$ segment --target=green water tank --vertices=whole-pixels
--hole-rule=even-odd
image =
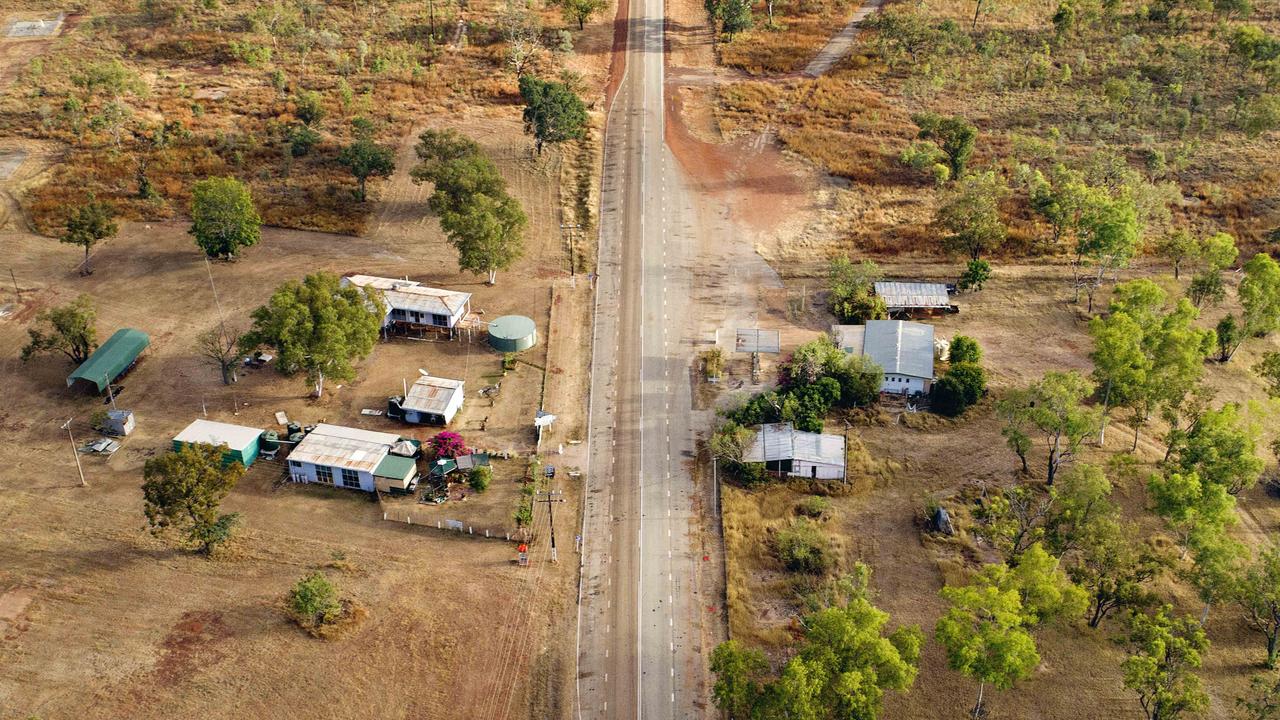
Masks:
[[[529,349],[537,342],[537,333],[534,321],[528,317],[516,315],[498,317],[489,324],[489,341],[492,347],[501,352],[517,352]]]

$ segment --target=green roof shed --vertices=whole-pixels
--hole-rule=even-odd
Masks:
[[[117,331],[67,378],[67,386],[71,387],[78,381],[83,381],[96,388],[99,393],[106,390],[108,383],[127,371],[136,361],[138,357],[149,345],[149,336],[142,331],[130,328],[124,328]]]

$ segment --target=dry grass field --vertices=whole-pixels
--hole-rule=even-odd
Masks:
[[[17,50],[1,39],[6,87],[0,102],[0,147],[30,151],[11,179],[0,181],[6,202],[0,253],[15,279],[0,295],[0,371],[6,391],[0,422],[9,440],[0,457],[0,718],[333,717],[337,718],[564,717],[572,708],[575,562],[548,563],[546,543],[534,541],[529,569],[515,566],[515,545],[382,520],[380,505],[355,492],[282,484],[280,463],[259,462],[225,501],[242,519],[235,539],[211,559],[192,556],[146,533],[139,488],[144,460],[166,450],[173,434],[198,417],[272,428],[277,410],[302,423],[333,422],[427,438],[433,431],[360,415],[362,408],[378,408],[421,368],[467,381],[467,400],[455,426],[472,446],[523,455],[534,451],[533,414],[541,406],[559,415],[542,448],[563,469],[586,464],[575,441],[583,437],[591,291],[569,275],[570,258],[558,225],[587,204],[577,195],[593,185],[595,141],[534,157],[491,24],[498,3],[469,5],[470,45],[398,61],[407,47],[425,53],[425,5],[325,5],[324,17],[342,31],[367,24],[368,33],[342,33],[338,47],[298,53],[281,43],[271,66],[254,68],[225,56],[229,41],[273,43],[234,21],[260,4],[217,4],[217,12],[157,3],[168,18],[149,25],[134,4],[89,3],[59,37]],[[507,376],[480,331],[471,342],[380,342],[351,383],[330,384],[323,399],[309,399],[303,380],[254,369],[229,388],[196,354],[195,337],[220,322],[211,281],[228,322],[248,326],[248,315],[280,283],[318,271],[401,276],[474,293],[473,309],[487,318],[518,312],[536,320],[540,341]],[[495,161],[530,218],[524,257],[492,287],[456,270],[456,258],[424,204],[430,189],[408,180],[417,132],[444,125],[472,135]],[[68,417],[78,445],[95,436],[87,420],[103,401],[64,388],[71,365],[54,356],[23,364],[17,357],[36,314],[85,292],[95,300],[99,340],[123,326],[143,329],[153,342],[138,366],[121,381],[120,406],[134,410],[139,427],[110,458],[81,455],[88,487],[80,487],[64,424]],[[160,152],[147,167],[161,201],[134,199],[135,139],[126,132],[118,154],[107,132],[73,136],[55,111],[45,123],[42,108],[59,106],[79,59],[121,56],[147,87],[127,99],[134,119],[181,119],[194,134]],[[260,242],[235,263],[205,263],[186,231],[185,194],[193,179],[228,171],[249,182],[267,223]],[[298,577],[322,569],[363,609],[363,619],[328,641],[313,639],[286,619],[282,597]],[[371,203],[350,203],[351,181],[331,159],[350,116],[373,114],[384,142],[398,146],[396,175],[375,185]],[[276,63],[297,87],[327,91],[322,145],[288,167],[270,144],[243,146],[290,116],[290,102],[269,85]],[[126,218],[117,236],[94,249],[94,275],[78,276],[79,250],[29,230],[47,230],[65,204],[88,191],[115,202]],[[599,21],[579,36],[581,53],[542,55],[546,71],[575,70],[590,94],[604,85],[612,23]],[[511,525],[514,461],[499,462],[491,497],[439,506],[448,516]],[[345,76],[357,98],[344,109],[332,63],[352,61],[362,34],[371,48],[366,69]],[[561,474],[566,518],[578,513],[577,483]],[[491,403],[477,391],[499,379],[503,392]],[[533,535],[546,537],[546,514],[537,513]],[[543,13],[548,27],[563,26],[555,9]],[[580,268],[592,260],[577,247]]]

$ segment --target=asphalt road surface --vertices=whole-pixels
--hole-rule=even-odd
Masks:
[[[600,225],[600,253],[593,348],[588,467],[583,535],[583,580],[579,613],[578,718],[685,718],[701,716],[706,705],[700,615],[704,603],[695,595],[698,560],[692,547],[694,486],[689,471],[694,445],[690,401],[690,257],[693,251],[693,205],[676,163],[663,142],[663,0],[632,0],[628,32],[627,69],[607,120]]]

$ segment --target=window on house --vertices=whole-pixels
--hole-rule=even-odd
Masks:
[[[346,468],[341,468],[341,474],[342,486],[346,488],[359,488],[361,485],[359,475],[356,471]]]
[[[441,314],[432,314],[431,318],[434,325],[439,326],[447,326],[449,318],[447,315]]]
[[[316,466],[316,478],[318,482],[331,485],[334,483],[333,472],[332,468],[327,466]]]
[[[299,461],[291,460],[289,462],[290,467],[294,469],[299,469],[303,466]]]

